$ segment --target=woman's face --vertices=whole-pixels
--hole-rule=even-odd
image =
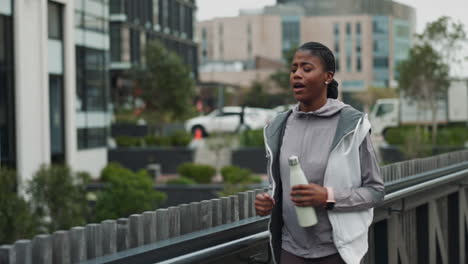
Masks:
[[[295,99],[300,102],[307,104],[313,103],[314,101],[326,99],[327,95],[327,84],[324,82],[331,82],[333,78],[333,73],[324,71],[326,70],[320,59],[316,56],[307,51],[298,50],[295,54],[291,67],[290,78],[290,84],[293,90]]]

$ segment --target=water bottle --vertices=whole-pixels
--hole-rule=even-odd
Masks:
[[[309,227],[315,225],[318,221],[315,210],[312,206],[295,206],[298,222],[301,227]],[[302,184],[309,184],[305,176],[303,171],[300,166],[299,161],[297,156],[291,156],[288,160],[289,165],[290,169],[290,182],[291,186]]]

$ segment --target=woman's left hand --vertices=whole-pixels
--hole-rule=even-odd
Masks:
[[[291,199],[296,206],[322,206],[326,204],[328,194],[327,193],[327,189],[319,185],[312,183],[308,184],[303,184],[292,186]]]

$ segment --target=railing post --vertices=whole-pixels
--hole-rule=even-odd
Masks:
[[[70,234],[70,247],[71,249],[70,253],[71,257],[71,262],[74,263],[78,263],[86,260],[87,256],[86,251],[86,245],[85,228],[83,227],[73,227],[70,231],[69,236]]]
[[[129,222],[128,218],[121,218],[117,220],[117,250],[118,252],[126,250],[129,248]]]
[[[212,207],[212,201],[204,200],[206,201],[202,201],[201,204],[200,210],[201,216],[200,223],[201,221],[201,229],[207,229],[212,227],[212,212],[213,214]],[[184,220],[182,217],[181,219],[182,223]]]
[[[102,241],[101,226],[98,224],[88,224],[85,228],[86,237],[87,259],[93,259],[102,256]]]
[[[192,232],[192,224],[190,210],[190,205],[186,204],[181,204],[183,205],[179,205],[181,218],[181,231],[180,229],[181,235],[186,234]]]
[[[32,243],[32,260],[33,258],[35,264],[48,264],[52,263],[52,240],[50,235],[38,235],[33,238]]]
[[[213,227],[218,226],[222,224],[222,206],[221,199],[212,199],[212,225]]]
[[[169,238],[169,227],[168,210],[166,209],[158,209],[157,211],[156,209],[157,225],[157,241],[159,241],[164,240]]]
[[[180,220],[181,222],[180,216],[180,212],[178,207],[170,207],[168,208],[169,228],[169,238],[175,237],[180,235]]]
[[[156,222],[157,224],[156,213],[153,211],[148,211],[143,213],[143,223],[144,233],[143,231],[144,239],[144,244],[150,244],[156,242]]]
[[[69,233],[66,231],[57,231],[52,234],[53,245],[53,263],[60,263],[67,264],[71,263],[70,252],[70,246]]]
[[[238,194],[239,204],[239,218],[240,220],[245,219],[248,217],[248,211],[249,207],[248,202],[248,195],[246,192],[242,192]]]
[[[33,263],[32,254],[32,247],[31,240],[19,240],[15,242],[14,247],[15,252],[16,256],[16,264],[31,264]],[[63,262],[66,264],[66,263],[70,263],[70,259],[68,259],[68,262]],[[0,263],[3,263],[1,259]]]
[[[117,222],[114,220],[106,220],[102,222],[101,221],[102,241],[102,254],[105,255],[113,254],[117,252]]]
[[[138,214],[134,214],[129,217],[129,242],[130,248],[133,248],[141,246],[144,244],[143,229],[143,219],[142,215]]]
[[[11,264],[16,264],[16,259],[15,248],[11,245],[4,245],[0,246],[0,263]]]

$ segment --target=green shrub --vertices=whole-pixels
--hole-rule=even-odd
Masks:
[[[30,195],[34,212],[43,221],[42,224],[45,228],[47,232],[70,229],[72,227],[86,224],[86,219],[88,206],[86,198],[86,186],[89,181],[90,177],[87,173],[81,172],[74,173],[68,166],[54,165],[49,166],[43,165],[35,174],[28,186],[27,191]]]
[[[261,130],[249,130],[243,131],[240,135],[240,142],[241,146],[250,147],[264,147],[264,139],[263,130],[259,129]]]
[[[115,139],[118,147],[136,147],[141,146],[143,141],[142,138],[138,137],[124,136],[117,136]]]
[[[223,167],[221,170],[221,174],[225,183],[235,184],[246,183],[250,183],[252,179],[252,173],[250,170],[241,168],[237,166],[230,165],[230,166]]]
[[[179,147],[186,146],[190,143],[192,139],[192,135],[191,134],[184,131],[176,131],[169,136],[171,146],[177,146]]]
[[[247,169],[241,168],[237,166],[230,165],[222,168],[221,171],[224,183],[224,189],[217,194],[220,196],[227,196],[241,192],[249,189],[249,184],[256,183],[261,183],[262,181],[261,177],[257,176],[253,176],[252,172]]]
[[[411,125],[406,126],[402,126],[393,128],[388,128],[385,133],[385,139],[389,144],[396,145],[405,145],[408,141],[407,136],[412,135],[409,137],[429,138],[430,140],[432,133],[432,128],[429,126],[427,131],[421,127]],[[442,125],[438,127],[437,140],[437,145],[442,146],[463,146],[468,139],[468,128],[464,125]],[[426,142],[423,144],[430,144],[430,141]]]
[[[165,194],[154,190],[152,180],[145,170],[141,170],[135,173],[127,169],[116,163],[110,163],[101,171],[101,180],[109,185],[104,190],[98,193],[95,210],[95,221],[100,221],[108,219],[117,219],[123,217],[127,217],[132,214],[144,212],[144,211],[155,210],[166,198]]]
[[[196,182],[192,179],[184,177],[176,177],[178,178],[174,178],[167,181],[166,184],[172,184],[189,185],[196,184]]]
[[[0,168],[0,245],[5,244],[10,244],[19,239],[31,238],[39,232],[39,222],[37,217],[32,212],[31,208],[25,200],[16,193],[16,173],[12,170]]]
[[[145,140],[146,145],[151,146],[170,146],[171,144],[170,138],[166,137],[166,136],[148,135],[149,136],[145,136],[144,140]]]
[[[192,163],[184,163],[177,168],[178,173],[184,177],[186,177],[194,180],[198,183],[211,183],[212,176],[213,177],[216,173],[216,171],[214,167],[207,165],[198,164]]]

